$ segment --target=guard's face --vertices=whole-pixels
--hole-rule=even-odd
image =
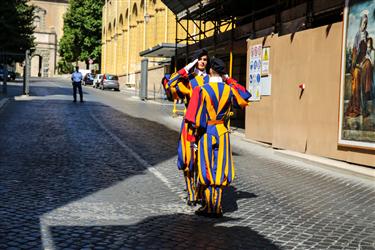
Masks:
[[[208,57],[205,55],[199,58],[197,63],[197,67],[200,71],[204,71],[207,65]]]
[[[362,32],[366,30],[367,26],[367,22],[368,22],[367,18],[363,18],[360,29],[361,29]]]

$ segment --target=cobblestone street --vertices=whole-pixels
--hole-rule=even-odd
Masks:
[[[186,206],[183,178],[176,166],[176,149],[180,120],[170,116],[172,107],[169,103],[143,102],[125,92],[103,91],[88,86],[84,87],[84,103],[72,103],[71,86],[67,80],[36,80],[30,85],[30,97],[19,97],[22,87],[20,83],[11,83],[9,92],[14,96],[0,110],[0,249],[314,249],[375,249],[375,184],[372,180],[321,168],[319,165],[285,157],[268,148],[241,140],[241,135],[233,135],[233,152],[236,169],[236,178],[233,185],[225,190],[223,198],[224,219],[211,219],[194,216],[194,209]]]

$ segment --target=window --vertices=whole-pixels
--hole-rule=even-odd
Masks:
[[[35,16],[34,19],[34,25],[36,29],[40,29],[41,23],[41,18],[39,16]]]

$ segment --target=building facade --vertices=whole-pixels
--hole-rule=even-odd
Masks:
[[[375,71],[374,52],[375,27],[373,21],[375,17],[375,4],[372,0],[356,1],[333,0],[329,1],[266,1],[227,0],[223,1],[210,1],[194,12],[190,12],[191,16],[211,20],[235,17],[236,27],[232,31],[216,35],[214,39],[208,37],[199,42],[200,46],[209,47],[215,44],[212,55],[222,58],[229,65],[233,65],[233,74],[235,78],[240,77],[245,70],[246,86],[253,95],[253,99],[245,114],[245,136],[249,139],[266,143],[274,148],[290,150],[368,166],[375,167]],[[186,8],[181,2],[166,1],[171,9]],[[224,54],[233,49],[233,63],[228,63],[228,58]],[[245,54],[245,63],[236,64]],[[190,46],[193,51],[195,44]],[[241,73],[236,75],[237,69]],[[240,48],[245,48],[236,52]]]
[[[32,0],[28,2],[35,6],[34,20],[35,30],[34,34],[36,47],[31,60],[31,76],[49,77],[57,74],[57,63],[59,58],[58,51],[58,42],[63,34],[63,17],[68,7],[68,0]]]
[[[175,15],[159,0],[107,0],[103,8],[102,45],[102,57],[101,72],[115,74],[120,77],[120,83],[137,87],[140,81],[141,59],[140,52],[144,51],[162,43],[174,44],[176,37],[176,26]],[[154,57],[148,61],[149,76],[148,86],[151,91],[159,87],[161,78],[165,72],[164,67],[161,62],[166,60],[163,54],[158,57]],[[183,33],[183,29],[178,32]]]
[[[160,1],[122,1],[108,0],[103,10],[103,22],[102,71],[121,75],[124,83],[137,86],[140,79],[141,59],[139,53],[164,42],[174,43],[176,37],[186,37],[186,47],[178,49],[181,57],[188,57],[189,53],[200,47],[208,48],[210,54],[223,59],[234,76],[250,90],[254,90],[251,78],[256,79],[258,86],[269,85],[267,90],[260,89],[259,99],[253,101],[245,114],[245,136],[250,139],[270,144],[275,148],[290,150],[375,167],[375,88],[370,91],[366,88],[358,94],[360,99],[357,104],[362,111],[355,116],[347,111],[353,100],[356,83],[350,77],[355,78],[355,73],[349,72],[351,60],[346,60],[352,52],[354,37],[362,20],[373,20],[375,11],[374,1],[346,1],[354,5],[345,6],[344,0],[320,1],[259,1],[252,3],[245,0],[236,0],[196,2],[201,7],[186,13],[207,23],[214,22],[235,17],[235,29],[222,32],[217,27],[213,35],[209,34],[197,42],[189,42],[189,38],[197,33],[186,20],[185,30],[190,31],[188,36],[183,29],[177,29],[176,17],[185,6],[181,1],[163,1],[169,4],[170,10]],[[255,46],[268,53],[266,61],[260,53],[257,62],[267,61],[267,74],[263,76],[263,68],[259,77],[254,78],[254,59],[251,55]],[[352,31],[343,23],[344,11],[351,10],[350,6],[354,6],[352,10],[357,11]],[[369,50],[375,50],[372,40],[375,35],[373,22],[368,22],[366,27],[370,38],[365,38]],[[375,76],[366,78],[358,76],[358,81],[361,86],[374,85]],[[375,72],[374,66],[366,68],[363,64],[370,65],[370,60],[363,59],[363,63],[356,66],[363,72]],[[347,58],[343,57],[344,37],[347,30],[352,37],[348,40]],[[148,74],[160,84],[162,70]],[[160,58],[149,64],[149,72],[156,70]],[[349,66],[344,67],[343,58],[347,61]],[[369,19],[362,18],[366,12]],[[367,113],[362,110],[366,105]]]

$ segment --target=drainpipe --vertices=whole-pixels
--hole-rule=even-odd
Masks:
[[[129,71],[130,69],[129,64],[130,48],[129,50],[130,42],[130,25],[131,9],[131,0],[128,0],[128,11],[129,9],[128,16],[128,24],[127,41],[127,82],[129,85],[130,78]]]
[[[117,40],[117,32],[119,24],[117,7],[118,3],[116,0],[116,13],[115,11],[116,15],[115,18],[116,22],[116,26],[114,30],[114,53],[115,51],[114,56],[114,72],[116,76],[117,74],[117,45],[118,41]]]
[[[169,10],[165,9],[165,37],[164,41],[167,43],[168,42],[167,37],[168,39],[168,11]]]
[[[146,48],[146,35],[147,23],[148,21],[146,15],[148,15],[147,12],[147,0],[145,0],[144,3],[144,24],[143,39],[143,50],[147,49]]]

